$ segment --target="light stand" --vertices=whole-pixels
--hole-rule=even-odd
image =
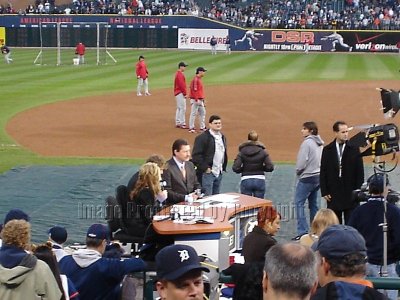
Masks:
[[[386,186],[386,173],[385,162],[384,160],[381,164],[379,161],[379,157],[377,157],[378,162],[377,160],[376,162],[374,158],[374,164],[376,164],[379,168],[382,173],[383,171],[383,195],[382,200],[384,209],[383,218],[383,223],[382,223],[378,225],[382,227],[383,235],[383,264],[382,268],[380,272],[381,277],[388,277],[387,264],[387,237],[388,227],[386,213],[387,215],[387,209],[386,190],[385,192]],[[374,170],[376,169],[374,166]]]

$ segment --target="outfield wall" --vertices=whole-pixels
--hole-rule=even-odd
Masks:
[[[31,15],[27,16],[3,15],[0,19],[0,27],[6,28],[6,42],[9,46],[26,47],[40,47],[40,23],[49,22],[55,23],[42,25],[42,33],[47,47],[57,47],[56,22],[62,22],[62,45],[66,47],[74,47],[78,41],[83,41],[88,47],[94,47],[96,43],[95,31],[97,22],[103,22],[108,23],[108,35],[107,46],[113,48],[171,48],[201,50],[210,49],[209,42],[213,34],[218,38],[218,50],[224,50],[226,35],[230,36],[233,51],[282,51],[299,52],[305,50],[305,40],[313,41],[309,48],[309,52],[327,52],[331,51],[350,52],[398,52],[397,44],[400,40],[400,31],[338,31],[336,36],[333,31],[311,30],[258,29],[253,32],[209,19],[191,16],[132,16],[98,15],[94,16],[80,15]]]

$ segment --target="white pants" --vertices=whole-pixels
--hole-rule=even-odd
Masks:
[[[84,55],[80,55],[78,56],[79,60],[79,64],[84,64]]]
[[[175,96],[176,102],[176,107],[177,105],[176,111],[175,124],[178,125],[186,125],[185,117],[186,109],[186,100],[183,94],[181,93]]]
[[[142,78],[138,78],[137,93],[138,95],[141,94],[142,87],[144,84],[144,87],[145,93],[149,93],[148,88],[148,78],[144,79]]]
[[[365,279],[368,279],[368,277],[381,277],[380,273],[382,270],[382,266],[378,265],[374,265],[369,263],[367,263],[367,268],[366,272],[367,278]],[[385,295],[391,300],[397,300],[398,296],[398,290],[377,290],[380,292]],[[389,264],[387,267],[387,272],[389,277],[399,277],[397,273],[396,272],[396,265],[394,262],[393,264]]]
[[[6,54],[5,53],[4,58],[6,63],[8,64],[14,60],[10,58],[11,52],[10,52]]]
[[[205,127],[205,122],[206,110],[204,105],[204,101],[197,101],[193,99],[190,100],[191,106],[191,112],[189,122],[189,127],[190,129],[194,129],[195,127],[195,119],[198,114],[200,118],[200,129],[204,129]]]
[[[214,55],[218,54],[217,53],[217,45],[212,45],[211,48],[211,53]]]

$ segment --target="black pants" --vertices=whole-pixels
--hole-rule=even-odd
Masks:
[[[340,224],[348,224],[352,211],[353,213],[354,208],[350,208],[352,209],[340,210],[333,210],[337,216]],[[343,217],[344,215],[344,219],[343,221]]]

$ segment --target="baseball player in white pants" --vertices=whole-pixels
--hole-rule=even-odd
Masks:
[[[200,100],[190,99],[191,105],[191,112],[189,120],[189,128],[194,129],[195,127],[195,119],[197,115],[199,115],[200,121],[200,130],[205,130],[205,122],[206,110],[204,102],[204,99]]]
[[[139,96],[143,95],[141,94],[142,86],[144,86],[145,95],[147,96],[150,95],[148,88],[148,78],[144,79],[139,77],[138,80],[137,91],[137,95]]]
[[[176,127],[181,127],[179,128],[185,129],[187,128],[185,124],[186,103],[186,99],[184,95],[181,93],[175,96],[177,108],[176,111]]]

